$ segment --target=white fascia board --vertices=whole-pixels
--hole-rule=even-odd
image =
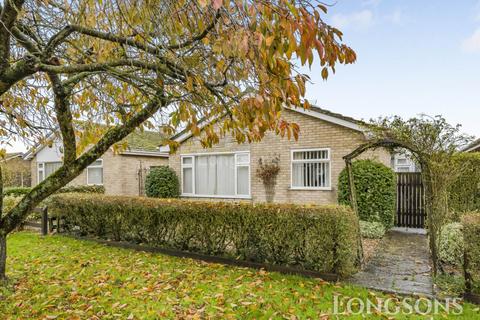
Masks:
[[[152,151],[144,151],[136,150],[132,150],[130,151],[124,151],[119,154],[124,155],[132,155],[145,156],[160,157],[164,157],[168,158],[169,156],[169,154],[164,152]]]
[[[347,120],[336,117],[322,113],[312,110],[305,109],[299,108],[293,108],[285,107],[285,109],[297,112],[317,118],[328,122],[332,123],[358,131],[363,133],[367,132],[366,128],[363,127],[354,122],[348,121]]]
[[[475,145],[467,149],[463,150],[463,152],[471,152],[479,148],[480,146],[480,144],[476,144],[478,145]]]

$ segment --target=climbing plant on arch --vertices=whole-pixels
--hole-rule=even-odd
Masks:
[[[344,157],[346,163],[352,208],[358,213],[354,179],[352,168],[352,160],[369,150],[381,148],[385,148],[391,151],[402,152],[409,151],[415,161],[419,164],[425,189],[425,208],[427,216],[427,225],[429,236],[429,245],[433,262],[433,272],[436,276],[440,266],[438,260],[438,241],[441,229],[445,223],[448,212],[448,192],[451,186],[464,169],[455,162],[454,154],[463,146],[469,142],[471,138],[461,133],[459,125],[451,127],[442,116],[431,117],[423,115],[419,117],[407,120],[397,117],[380,119],[368,126],[370,138],[368,142],[362,145]],[[361,242],[359,256],[361,262],[363,260]]]

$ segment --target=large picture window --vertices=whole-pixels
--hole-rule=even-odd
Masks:
[[[291,163],[292,165],[291,170],[292,174],[291,179],[291,185],[292,189],[331,189],[330,156],[330,149],[310,149],[304,150],[292,150],[291,155]]]
[[[219,197],[232,197],[245,198],[250,196],[250,155],[245,151],[240,153],[205,154],[189,155],[184,155],[181,157],[182,171],[182,194],[190,196]]]
[[[62,162],[41,162],[37,164],[38,172],[38,183],[42,182],[44,180],[50,175],[57,170],[62,166]]]

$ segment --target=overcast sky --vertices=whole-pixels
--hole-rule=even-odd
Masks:
[[[310,72],[313,82],[307,89],[307,96],[318,105],[339,113],[367,120],[379,116],[400,115],[404,117],[411,117],[421,113],[432,115],[442,114],[451,124],[462,124],[465,133],[480,136],[480,1],[410,0],[339,0],[330,9],[326,20],[344,32],[344,39],[357,53],[357,62],[353,65],[339,67],[336,74],[325,81],[321,81],[319,65],[314,66]]]
[[[326,81],[321,80],[319,65],[314,65],[311,70],[304,70],[311,75],[313,83],[307,86],[307,97],[321,107],[350,116],[367,120],[381,116],[398,115],[405,117],[411,117],[423,113],[431,115],[441,114],[452,124],[462,124],[465,133],[480,136],[480,0],[449,1],[443,0],[338,0],[330,9],[326,20],[344,32],[344,40],[357,52],[358,60],[354,65],[340,66],[335,74]],[[22,145],[16,144],[8,151],[23,151]]]

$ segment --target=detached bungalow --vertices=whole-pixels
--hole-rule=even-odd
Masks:
[[[160,152],[158,146],[162,141],[161,135],[156,132],[135,132],[129,135],[126,139],[128,143],[128,149],[118,154],[114,154],[113,150],[109,150],[99,159],[93,163],[68,185],[104,185],[106,194],[125,195],[144,195],[144,181],[149,169],[156,166],[168,165],[168,153]],[[31,160],[31,168],[32,186],[36,185],[47,177],[61,166],[63,160],[62,145],[60,140],[55,140],[51,146],[43,145],[38,147],[33,151],[29,152],[24,155],[24,159]]]
[[[7,153],[5,158],[0,158],[0,165],[2,168],[3,179],[4,187],[30,187],[31,183],[30,165],[30,161],[25,160],[22,158],[23,154],[21,153]]]
[[[229,136],[222,139],[219,144],[210,149],[204,149],[197,138],[186,132],[181,132],[173,138],[181,144],[178,151],[169,157],[169,166],[175,170],[181,182],[181,195],[186,198],[229,199],[241,199],[254,202],[266,201],[267,193],[262,181],[257,175],[260,159],[268,161],[278,156],[280,170],[278,174],[273,198],[273,202],[292,203],[332,204],[337,202],[337,187],[339,174],[345,166],[343,157],[361,144],[367,141],[366,131],[360,121],[313,106],[310,110],[296,109],[285,109],[283,115],[287,120],[300,124],[300,133],[298,141],[291,140],[269,133],[260,143],[238,144]],[[392,156],[385,149],[380,149],[364,154],[363,158],[375,159],[390,167],[392,163]],[[167,148],[160,149],[168,152]]]

